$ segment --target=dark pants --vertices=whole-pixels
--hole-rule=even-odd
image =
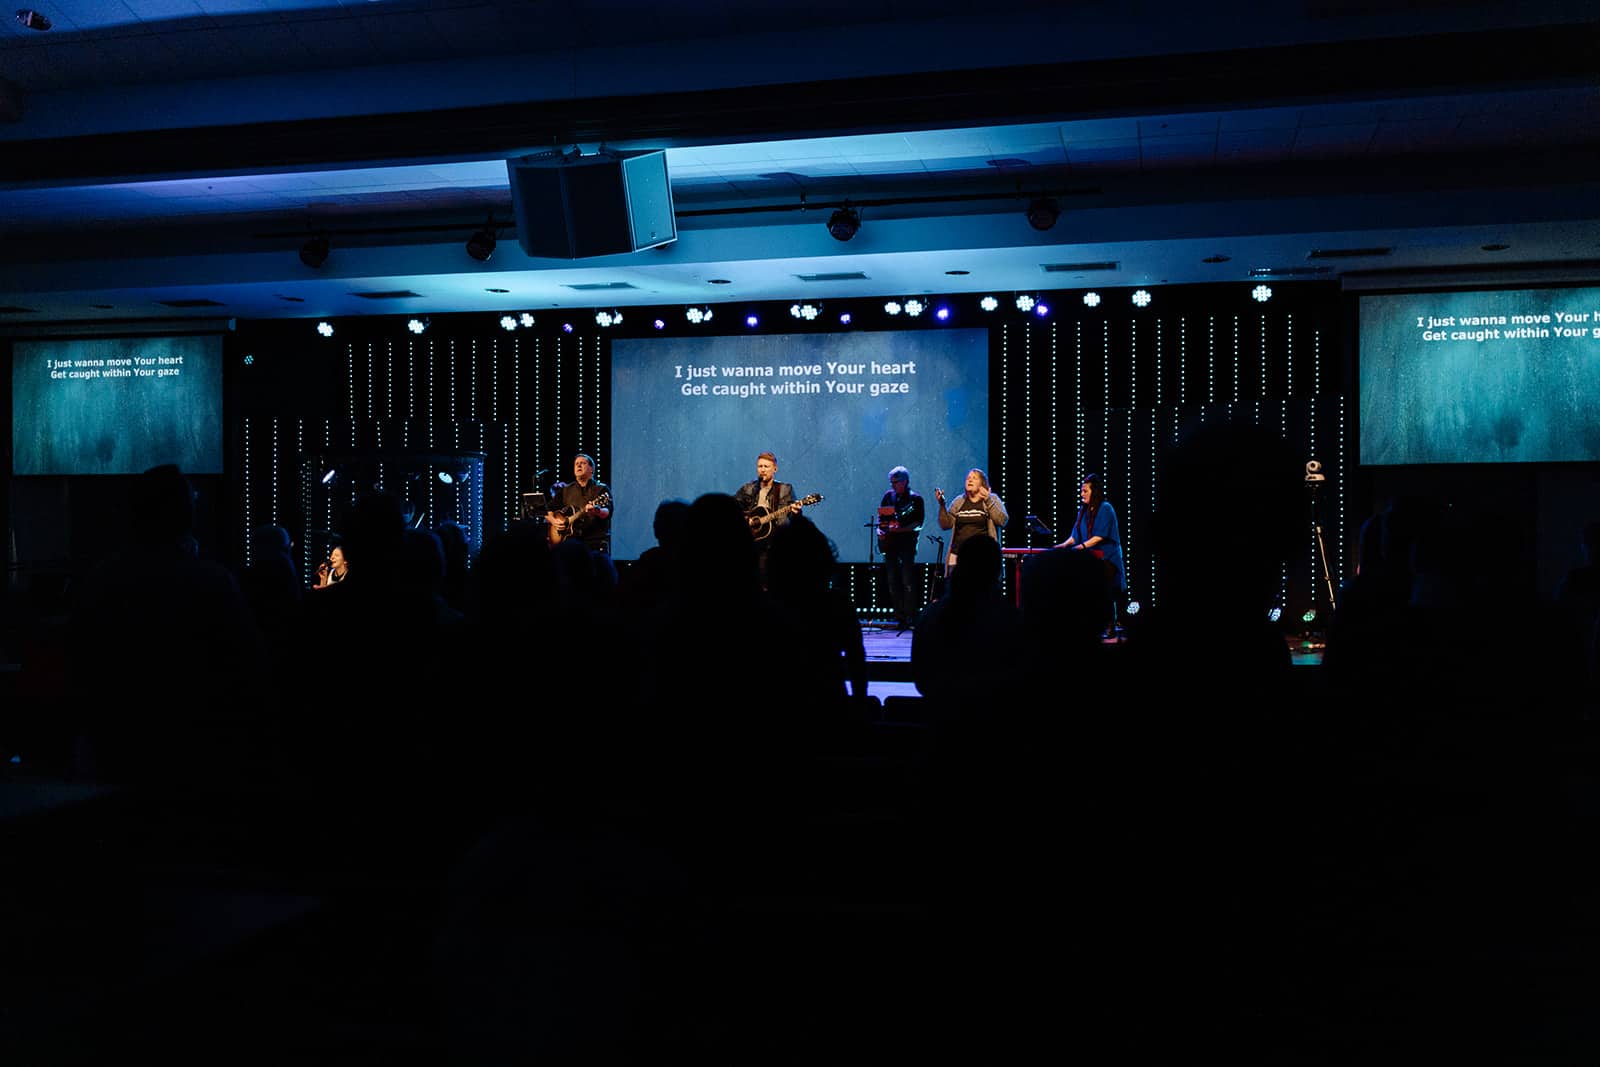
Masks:
[[[885,573],[889,598],[898,622],[909,624],[915,621],[919,605],[916,556],[916,545],[913,541],[909,546],[885,549]]]

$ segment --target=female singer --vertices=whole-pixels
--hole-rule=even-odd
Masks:
[[[954,531],[947,561],[946,573],[955,567],[961,544],[975,534],[985,534],[999,541],[999,528],[1006,524],[1008,516],[999,496],[991,492],[986,474],[981,469],[973,468],[966,476],[965,493],[948,508],[942,489],[936,488],[935,493],[938,506],[938,523],[942,529]]]
[[[346,578],[348,570],[348,563],[340,546],[333,546],[329,556],[318,568],[316,584],[313,588],[324,588],[340,582]]]

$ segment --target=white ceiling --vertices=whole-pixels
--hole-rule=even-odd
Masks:
[[[941,122],[940,76],[917,83],[924,112],[899,106],[889,130],[855,87],[844,109],[827,88],[841,78],[1047,62],[1069,71],[1146,52],[1153,70],[1184,47],[1171,22],[1192,10],[1162,3],[1134,5],[1065,45],[1047,33],[1088,12],[1031,4],[1008,8],[1009,39],[959,3],[808,4],[804,14],[711,0],[666,7],[635,2],[440,3],[282,0],[102,0],[37,5],[56,25],[45,35],[8,20],[0,37],[0,73],[22,118],[0,125],[0,300],[6,324],[175,316],[161,301],[206,299],[220,305],[191,314],[263,317],[373,313],[361,291],[412,289],[419,297],[383,304],[384,312],[448,312],[593,304],[572,285],[627,282],[607,304],[1246,281],[1253,270],[1350,272],[1551,269],[1592,277],[1600,243],[1600,96],[1590,78],[1497,82],[1468,69],[1455,84],[1377,84],[1359,68],[1319,82],[1348,88],[1318,96],[1291,85],[1262,86],[1260,98],[1204,108],[1207,75],[1184,69],[1167,89],[1169,107],[1117,107],[1114,86],[1087,103],[1027,100],[1024,112],[1056,111],[1050,121]],[[666,148],[681,239],[665,249],[577,262],[528,259],[507,229],[488,264],[469,259],[462,244],[489,217],[511,220],[505,144],[449,145],[439,126],[419,122],[416,143],[398,137],[381,158],[354,158],[325,135],[313,160],[245,165],[207,140],[242,128],[274,137],[274,105],[299,122],[415,114],[430,91],[451,107],[651,98],[651,93],[710,92],[724,114],[802,64],[797,84],[816,86],[816,104],[725,139],[684,125],[610,143],[612,148]],[[1193,50],[1355,40],[1397,28],[1363,6],[1318,5],[1245,27],[1224,18],[1189,30]],[[1438,29],[1515,33],[1563,15],[1560,4],[1518,12],[1464,4]],[[821,225],[836,202],[866,203],[860,235],[840,244]],[[1021,210],[1039,192],[1057,192],[1064,214],[1048,233],[1031,229]],[[316,232],[328,233],[334,251],[320,271],[299,263],[298,246]],[[1383,256],[1310,260],[1313,249],[1392,248]],[[1045,274],[1043,264],[1115,262],[1114,271]],[[864,272],[866,281],[805,283],[798,274]],[[821,37],[843,58],[794,57]],[[678,62],[640,62],[638,50],[654,48]]]

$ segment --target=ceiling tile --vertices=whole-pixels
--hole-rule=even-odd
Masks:
[[[197,0],[123,0],[133,13],[146,22],[151,23],[182,19],[193,19],[206,17]]]
[[[1381,105],[1374,102],[1360,103],[1336,103],[1307,106],[1302,110],[1301,127],[1346,126],[1370,125],[1377,122],[1381,116]]]
[[[1138,120],[1139,135],[1144,138],[1209,135],[1216,133],[1219,127],[1219,115],[1213,114],[1161,116]]]
[[[1069,163],[1076,165],[1088,162],[1104,163],[1110,161],[1137,163],[1140,155],[1140,142],[1136,139],[1119,139],[1117,140],[1105,140],[1069,145],[1067,153]]]
[[[1076,145],[1088,142],[1104,142],[1114,140],[1135,140],[1138,135],[1138,120],[1133,118],[1120,118],[1116,119],[1086,120],[1061,124],[1061,138],[1070,151]]]
[[[1258,130],[1220,132],[1217,139],[1217,159],[1231,162],[1274,161],[1283,159],[1292,148],[1296,131],[1292,129],[1262,129]]]
[[[1375,134],[1376,126],[1370,123],[1303,127],[1297,131],[1293,148],[1295,156],[1362,153]]]
[[[1295,129],[1301,124],[1302,108],[1264,108],[1239,110],[1222,113],[1219,117],[1219,132],[1240,131]]]

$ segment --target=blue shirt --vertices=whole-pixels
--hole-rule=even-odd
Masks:
[[[1071,537],[1078,545],[1098,535],[1103,540],[1091,548],[1100,550],[1104,559],[1114,567],[1116,587],[1119,591],[1126,588],[1125,576],[1116,515],[1109,502],[1102,501],[1093,514],[1092,525],[1090,521],[1090,508],[1081,505],[1072,528]]]

